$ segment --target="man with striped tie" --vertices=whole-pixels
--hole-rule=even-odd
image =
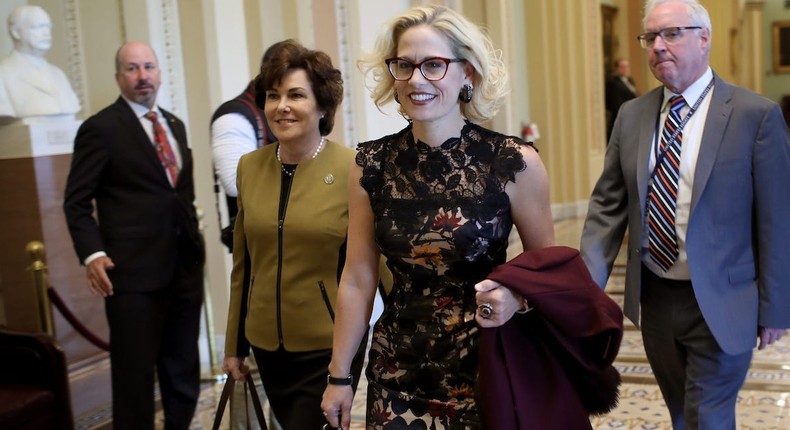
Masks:
[[[745,379],[755,345],[762,349],[781,338],[790,323],[790,140],[778,104],[722,80],[709,66],[711,28],[709,15],[697,0],[647,0],[643,33],[636,38],[647,51],[650,70],[663,85],[625,104],[618,115],[606,153],[603,171],[593,191],[581,239],[581,252],[596,282],[604,288],[627,229],[629,230],[624,312],[641,330],[647,356],[668,407],[675,429],[735,429],[735,406],[739,390]]]

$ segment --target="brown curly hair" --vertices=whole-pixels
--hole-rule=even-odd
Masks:
[[[254,79],[255,95],[256,104],[263,110],[265,102],[265,92],[274,88],[288,72],[299,69],[304,70],[311,84],[319,110],[325,112],[324,117],[319,120],[319,130],[322,136],[328,135],[334,127],[334,115],[343,98],[343,83],[341,71],[333,66],[330,57],[322,51],[308,49],[292,39],[288,39],[272,45],[265,53],[261,66],[259,75]]]

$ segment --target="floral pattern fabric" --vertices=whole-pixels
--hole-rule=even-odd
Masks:
[[[395,135],[360,144],[356,161],[363,169],[361,185],[369,194],[374,215],[375,238],[395,279],[393,289],[385,300],[384,310],[374,328],[367,372],[369,383],[367,414],[368,429],[481,429],[474,397],[478,360],[479,327],[474,319],[476,307],[474,285],[486,277],[494,267],[505,261],[508,239],[512,226],[510,202],[504,188],[526,166],[518,147],[525,142],[467,122],[459,138],[449,139],[437,148],[414,140],[410,126]]]

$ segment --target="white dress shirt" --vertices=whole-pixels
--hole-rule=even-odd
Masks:
[[[686,237],[689,220],[693,183],[700,146],[706,120],[714,88],[709,91],[695,112],[684,126],[682,130],[682,142],[680,160],[678,192],[676,206],[675,223],[679,252],[678,261],[662,276],[669,279],[684,280],[690,280],[686,249]],[[703,75],[682,93],[687,105],[680,112],[681,120],[685,117],[714,77],[710,66]],[[669,111],[668,104],[670,98],[676,94],[664,87],[664,98],[657,128],[653,136],[648,171],[652,173],[655,167],[657,150],[663,130],[664,123]],[[663,270],[650,259],[648,249],[648,237],[647,216],[645,216],[642,235],[643,261],[654,273],[661,274]]]
[[[255,128],[244,115],[237,113],[227,113],[216,119],[211,126],[211,142],[214,166],[226,195],[237,198],[236,177],[238,163],[241,156],[256,149],[258,142]]]

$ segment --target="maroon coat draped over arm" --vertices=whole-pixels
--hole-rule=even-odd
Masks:
[[[603,403],[615,403],[619,376],[611,365],[619,349],[623,331],[623,315],[620,307],[595,284],[577,250],[566,247],[551,247],[527,251],[497,268],[488,276],[526,298],[532,310],[524,315],[517,315],[501,327],[482,330],[480,345],[480,367],[477,388],[480,409],[486,429],[510,429],[573,430],[591,428],[587,408],[580,397],[581,381],[591,374],[614,376],[614,380],[585,393],[595,397],[600,395]],[[599,381],[594,377],[592,385],[587,384],[587,388],[594,388]],[[606,390],[609,398],[601,396]]]

